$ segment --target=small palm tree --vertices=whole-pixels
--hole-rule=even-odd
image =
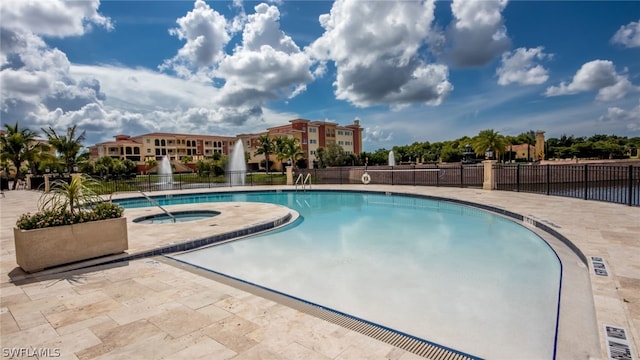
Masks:
[[[259,155],[264,154],[266,162],[266,169],[267,175],[269,172],[269,155],[274,153],[274,141],[266,134],[259,137],[258,138],[259,145],[256,150],[254,155]]]
[[[507,143],[505,137],[492,129],[490,129],[481,131],[477,136],[473,138],[472,142],[472,146],[474,150],[477,155],[482,155],[489,151],[493,152],[491,158],[495,158],[506,149]]]
[[[62,158],[66,168],[71,172],[76,162],[76,158],[82,147],[82,143],[85,139],[85,131],[76,136],[77,125],[73,125],[67,129],[66,135],[58,135],[54,129],[50,127],[47,129],[42,128],[43,133],[44,132],[48,139],[49,144],[55,148],[58,153]]]
[[[289,160],[294,165],[299,158],[304,157],[304,153],[301,147],[298,143],[298,139],[294,138],[284,138],[281,145],[280,152],[282,154],[283,158]]]
[[[97,182],[90,177],[85,175],[74,176],[69,183],[61,180],[54,181],[49,192],[43,194],[38,205],[41,210],[48,210],[64,212],[69,212],[72,217],[80,210],[90,207],[95,204],[102,202],[102,198],[91,188],[97,186]]]
[[[26,128],[20,128],[18,122],[13,126],[6,124],[5,125],[6,132],[0,137],[0,159],[2,160],[11,162],[16,170],[17,171],[22,168],[23,162],[33,162],[38,152],[40,145],[36,139],[36,133]],[[17,185],[17,181],[14,181],[13,188],[15,190]]]

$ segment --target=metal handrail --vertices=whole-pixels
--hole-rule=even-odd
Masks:
[[[301,185],[303,190],[305,190],[305,185],[308,184],[310,189],[311,185],[311,173],[309,173],[306,175],[307,176],[303,178],[303,174],[300,174],[297,178],[295,182],[295,188],[297,192],[297,189],[299,184]]]
[[[159,208],[168,216],[172,219],[175,224],[176,220],[175,216],[165,209],[156,201],[140,190],[139,192],[148,200],[154,205]]]

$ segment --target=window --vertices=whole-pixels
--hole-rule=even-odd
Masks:
[[[246,143],[247,147],[250,147],[251,145],[250,139],[249,141],[248,139]]]
[[[211,143],[209,141],[205,141],[205,146],[210,146]]]
[[[132,148],[130,147],[126,147],[126,149],[125,150],[127,155],[128,155],[132,154]]]
[[[137,155],[141,154],[140,153],[140,148],[136,147],[133,148],[133,153]]]
[[[161,155],[160,149],[155,149],[155,154],[159,156],[160,155]]]
[[[150,140],[152,139],[147,138],[146,141],[147,144],[150,144]]]
[[[166,142],[163,138],[160,142],[161,147],[162,146],[166,146]]]
[[[160,146],[160,141],[157,139],[155,139],[154,142],[155,146]]]
[[[147,153],[150,154],[151,153],[151,149],[147,148]]]
[[[311,150],[310,153],[312,155],[316,155],[316,151],[315,150]]]
[[[317,129],[312,127],[313,128],[309,128],[309,133],[316,133],[317,131]]]
[[[307,140],[308,139],[304,138],[303,137],[302,144],[307,144]]]
[[[309,139],[309,144],[317,144],[317,140],[315,139]]]

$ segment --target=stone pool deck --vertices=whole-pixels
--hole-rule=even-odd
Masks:
[[[1,198],[0,269],[0,347],[6,359],[9,349],[24,351],[21,358],[28,358],[28,349],[45,351],[64,359],[156,359],[165,358],[178,359],[413,359],[419,356],[275,302],[246,292],[177,266],[161,258],[147,258],[56,273],[52,271],[31,275],[24,274],[16,265],[12,229],[19,214],[35,211],[39,192],[22,191],[5,191],[5,197]],[[605,259],[611,276],[597,276],[589,269],[598,330],[600,334],[600,358],[607,358],[603,324],[625,327],[635,358],[639,360],[640,297],[640,208],[598,202],[530,194],[469,189],[402,186],[355,185],[347,186],[317,186],[313,189],[343,189],[385,191],[428,195],[474,202],[508,210],[549,225],[576,245],[587,256],[598,256]],[[143,252],[215,232],[235,231],[249,225],[272,221],[286,215],[288,209],[266,204],[249,204],[250,213],[243,204],[229,204],[222,215],[190,225],[145,225],[132,223],[133,218],[148,213],[148,209],[124,211],[128,219],[130,252]],[[213,191],[289,189],[293,187],[257,187],[217,189]],[[180,205],[182,211],[192,205]],[[189,191],[203,192],[209,189]]]

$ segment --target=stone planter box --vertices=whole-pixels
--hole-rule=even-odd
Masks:
[[[30,273],[39,271],[45,268],[108,255],[121,253],[128,249],[127,223],[125,217],[117,218],[70,225],[28,230],[21,230],[14,227],[14,238],[17,264],[25,271]]]

